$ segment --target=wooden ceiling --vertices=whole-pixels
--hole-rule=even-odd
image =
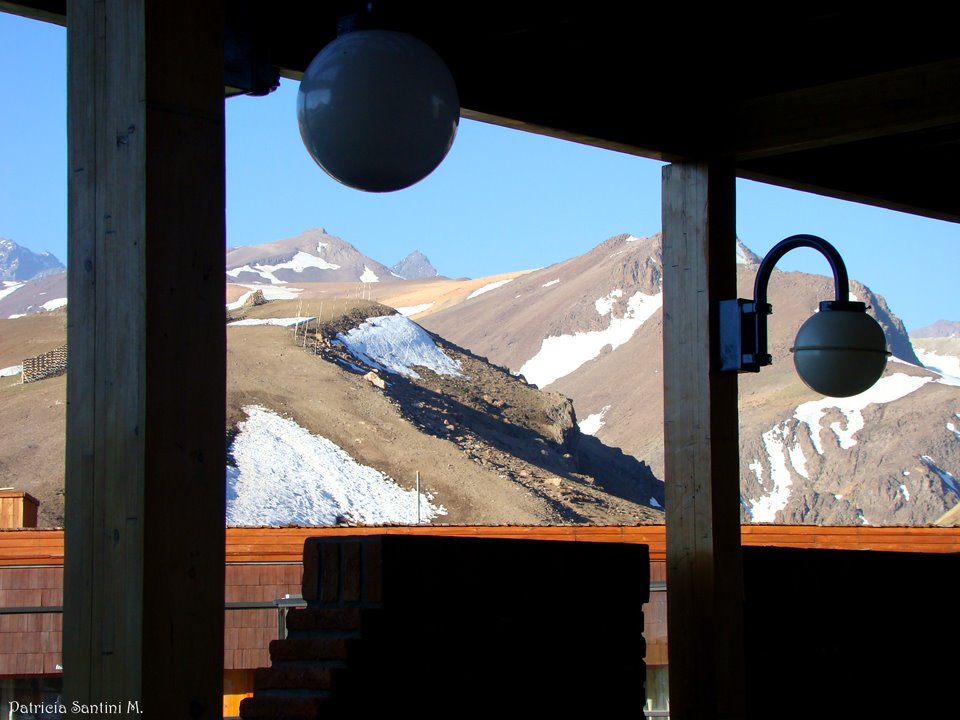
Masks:
[[[784,2],[765,8],[716,6],[702,9],[683,3],[647,4],[600,1],[562,6],[552,2],[433,3],[415,0],[385,0],[374,5],[385,25],[417,34],[436,49],[451,67],[461,95],[464,116],[667,161],[713,157],[730,157],[743,177],[954,221],[960,220],[960,198],[951,175],[960,160],[960,46],[951,35],[952,18],[948,12],[909,5],[887,15],[849,2]],[[357,9],[357,2],[227,1],[227,23],[253,35],[261,57],[287,77],[298,78],[313,56],[334,36],[338,18]],[[55,22],[64,22],[65,0],[33,0],[15,3],[0,0],[0,9]]]

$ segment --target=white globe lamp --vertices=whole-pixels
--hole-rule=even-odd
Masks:
[[[861,302],[849,300],[849,281],[845,265],[837,250],[828,242],[816,236],[802,234],[786,238],[771,249],[758,268],[753,298],[725,300],[719,303],[719,369],[724,372],[756,372],[773,362],[768,352],[767,317],[773,311],[767,300],[768,284],[776,262],[787,252],[798,247],[807,247],[817,250],[829,261],[834,278],[835,300],[820,302],[820,311],[808,319],[800,328],[793,348],[795,368],[805,384],[816,392],[832,397],[849,397],[868,390],[883,375],[888,355],[885,334],[877,321],[867,313],[867,306]]]
[[[302,139],[310,155],[327,174],[349,187],[370,192],[388,192],[406,188],[426,177],[439,165],[451,147],[457,131],[460,109],[456,85],[444,62],[429,46],[408,33],[377,29],[365,29],[343,33],[321,51],[308,66],[301,82],[297,103],[297,116]]]

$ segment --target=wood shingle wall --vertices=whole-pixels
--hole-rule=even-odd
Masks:
[[[665,561],[664,526],[610,527],[539,527],[517,526],[483,527],[424,526],[418,527],[342,528],[228,528],[226,535],[226,570],[225,603],[248,602],[270,603],[281,597],[300,594],[304,543],[307,538],[342,535],[386,534],[488,537],[566,541],[612,541],[648,544],[650,555],[651,600],[645,609],[648,665],[666,664]],[[741,528],[744,545],[811,548],[860,549],[934,553],[960,552],[960,528],[900,528],[777,526],[752,525]],[[0,608],[62,606],[63,530],[56,530],[0,531]],[[59,673],[61,630],[60,613],[0,614],[0,677]],[[277,610],[270,608],[225,610],[224,669],[230,672],[269,665],[268,643],[277,636]]]

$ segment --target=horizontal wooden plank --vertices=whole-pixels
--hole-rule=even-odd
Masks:
[[[822,85],[747,100],[734,107],[735,146],[729,149],[740,161],[926,129],[931,127],[950,126],[960,121],[960,95],[954,91],[960,81],[960,60],[952,60],[890,71],[870,76],[846,79]]]
[[[229,563],[260,562],[300,562],[305,538],[320,536],[390,534],[532,539],[559,541],[640,543],[649,545],[652,561],[662,561],[665,551],[665,528],[659,526],[400,526],[337,528],[228,528],[226,532],[225,560]],[[790,547],[881,550],[911,552],[960,552],[960,527],[845,527],[745,525],[741,528],[743,545],[768,545]],[[63,530],[31,530],[0,531],[0,566],[21,565],[63,565]]]

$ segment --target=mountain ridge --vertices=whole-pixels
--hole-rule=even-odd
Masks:
[[[825,401],[804,386],[793,372],[790,350],[798,326],[817,309],[819,301],[834,296],[830,277],[774,270],[770,282],[771,315],[769,341],[775,364],[761,373],[740,375],[741,453],[741,485],[744,495],[743,521],[891,523],[933,523],[958,502],[958,495],[944,478],[960,476],[960,437],[949,429],[959,425],[960,378],[923,369],[904,327],[882,297],[854,279],[850,294],[867,304],[887,335],[893,358],[876,393],[859,402]],[[605,442],[647,462],[657,477],[663,477],[662,398],[662,312],[658,295],[662,272],[661,238],[620,235],[607,240],[585,254],[535,272],[477,298],[420,318],[425,327],[573,399],[580,423]],[[757,267],[745,251],[738,267],[739,296],[751,297]]]
[[[926,339],[931,338],[956,337],[960,337],[960,322],[941,319],[933,323],[910,332],[910,337]]]
[[[47,252],[37,253],[7,238],[0,237],[0,281],[11,281],[24,282],[66,269],[64,265],[53,255]]]

